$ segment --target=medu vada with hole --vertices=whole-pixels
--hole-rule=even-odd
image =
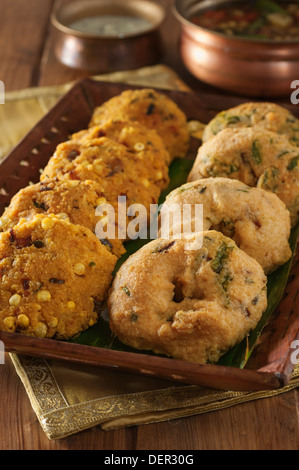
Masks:
[[[108,299],[110,327],[122,343],[140,350],[148,350],[174,358],[199,363],[217,362],[222,355],[239,342],[256,326],[267,306],[267,279],[259,263],[237,247],[233,240],[216,231],[206,231],[177,239],[157,239],[150,242],[133,255],[121,266],[114,279]]]
[[[291,227],[290,214],[285,205],[275,194],[259,188],[252,188],[239,181],[226,178],[208,178],[185,184],[171,192],[167,197],[160,215],[160,237],[163,230],[167,230],[170,236],[182,233],[186,230],[195,232],[198,216],[195,211],[196,205],[202,205],[203,210],[202,219],[202,230],[215,230],[234,240],[237,246],[259,262],[267,275],[279,266],[287,262],[291,256],[291,250],[289,244],[289,239]],[[184,226],[184,211],[187,204],[190,208],[190,213],[187,218],[188,224]],[[163,217],[164,213],[171,213],[173,208],[174,217]]]
[[[299,120],[287,109],[275,103],[263,102],[247,102],[223,111],[219,113],[205,126],[202,137],[204,143],[217,134],[222,130],[226,128],[249,128],[253,127],[262,130],[266,130],[274,132],[280,135],[285,135],[291,144],[299,146]]]
[[[239,180],[249,186],[256,186],[276,194],[285,204],[291,215],[291,223],[293,228],[299,221],[299,152],[298,148],[290,144],[286,136],[262,129],[252,128],[242,128],[238,129],[224,129],[200,147],[195,161],[188,178],[189,183],[202,178],[217,177],[224,177]]]

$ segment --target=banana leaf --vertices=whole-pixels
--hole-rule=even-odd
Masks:
[[[268,296],[268,306],[256,328],[239,344],[234,347],[230,350],[219,360],[218,365],[221,365],[240,368],[244,368],[262,332],[264,327],[277,307],[284,293],[288,278],[293,258],[293,256],[287,263],[268,276],[267,294]],[[107,308],[103,307],[102,313],[96,325],[90,328],[71,341],[76,343],[126,352],[137,352],[140,354],[154,355],[148,351],[137,351],[121,343],[110,329]],[[185,183],[193,164],[193,160],[181,159],[176,159],[172,164],[170,168],[170,183],[168,188],[162,193],[159,204],[163,203],[168,193]],[[126,254],[121,257],[115,269],[115,273],[131,254],[133,254],[150,240],[144,240],[138,239],[126,242]],[[297,239],[299,235],[299,225],[291,231],[290,241],[290,245],[294,256],[296,248]]]
[[[219,360],[218,364],[234,367],[244,368],[249,359],[256,344],[265,326],[269,320],[272,314],[276,309],[284,293],[287,283],[293,259],[296,251],[297,241],[299,234],[299,225],[292,230],[289,241],[292,252],[292,257],[287,263],[280,267],[268,276],[267,287],[267,295],[268,303],[267,308],[255,329],[239,344],[234,347]]]

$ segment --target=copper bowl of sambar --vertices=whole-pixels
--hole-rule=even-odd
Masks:
[[[174,14],[181,25],[180,48],[181,57],[187,69],[198,79],[213,86],[239,95],[257,97],[282,97],[292,95],[291,84],[298,77],[299,65],[299,40],[269,40],[265,39],[233,36],[211,30],[194,23],[190,20],[208,9],[227,7],[228,4],[236,6],[240,5],[240,0],[205,0],[201,1],[195,0],[175,0],[173,8]],[[243,0],[242,5],[253,3]],[[293,3],[295,2],[278,2],[282,4]]]

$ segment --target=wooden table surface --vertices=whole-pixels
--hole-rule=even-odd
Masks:
[[[59,441],[50,441],[45,435],[32,409],[23,385],[17,375],[8,355],[5,365],[0,365],[0,450],[7,450],[178,450],[281,450],[293,450],[299,448],[299,397],[298,389],[272,398],[259,400],[235,406],[224,410],[163,423],[132,427],[119,430],[106,432],[97,427]],[[53,57],[53,32],[49,23],[49,17],[53,8],[67,0],[1,0],[0,29],[0,78],[5,84],[7,91],[20,89],[32,86],[39,86],[62,84],[84,75],[64,67]],[[163,32],[166,48],[166,52],[162,62],[170,66],[196,91],[216,91],[192,78],[184,68],[178,55],[177,43],[179,35],[179,26],[170,11]]]

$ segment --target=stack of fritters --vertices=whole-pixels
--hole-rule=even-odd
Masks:
[[[102,304],[106,299],[116,262],[125,252],[124,244],[126,236],[118,240],[118,197],[126,197],[126,207],[134,204],[143,205],[149,217],[151,204],[157,204],[162,191],[169,184],[168,167],[172,159],[186,152],[189,140],[186,118],[180,109],[165,95],[150,89],[144,89],[125,92],[97,108],[88,128],[70,136],[70,140],[60,144],[43,171],[39,183],[26,187],[16,194],[0,220],[0,273],[2,277],[2,288],[0,294],[0,330],[22,333],[39,337],[67,339],[76,335],[96,322]],[[110,221],[105,212],[107,206],[114,208],[116,214],[112,221],[115,226],[115,236],[98,238],[98,232],[105,233],[105,228]],[[100,123],[96,123],[95,118],[102,109],[109,109]],[[116,108],[113,104],[115,98],[119,104]],[[103,227],[103,231],[97,231],[99,224]],[[125,225],[130,221],[125,216]],[[167,149],[170,145],[172,153]]]
[[[201,178],[214,177],[226,177],[239,180],[250,186],[256,186],[275,193],[285,204],[291,215],[291,221],[293,228],[299,221],[299,120],[289,111],[278,105],[270,103],[246,103],[218,114],[206,127],[203,134],[203,145],[199,148],[196,160],[189,176],[189,181],[195,181]]]
[[[216,362],[230,348],[247,336],[257,325],[267,306],[266,275],[288,261],[291,256],[289,241],[291,226],[299,222],[299,154],[298,149],[299,121],[288,111],[272,103],[247,103],[217,115],[204,129],[203,141],[187,183],[170,193],[167,197],[160,215],[160,239],[150,243],[133,255],[122,265],[114,280],[109,298],[109,307],[111,328],[124,343],[139,349],[148,349],[180,359],[203,363]],[[203,205],[202,231],[198,231],[198,216],[197,205]],[[189,211],[187,229],[184,211],[187,206]],[[101,119],[105,113],[99,113],[96,119]],[[168,240],[162,239],[164,233],[168,233]]]

